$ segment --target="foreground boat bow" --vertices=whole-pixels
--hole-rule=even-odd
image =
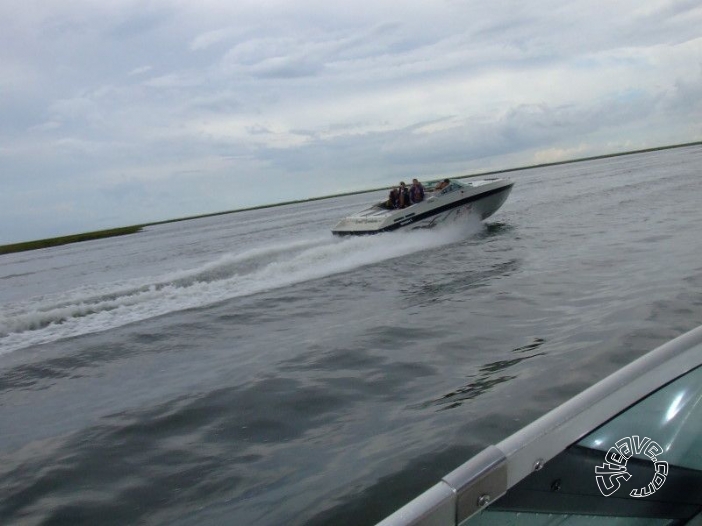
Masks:
[[[505,524],[551,525],[614,524],[623,525],[701,525],[702,519],[702,326],[652,351],[583,392],[498,444],[489,447],[446,476],[437,484],[380,523],[384,526],[475,526]]]

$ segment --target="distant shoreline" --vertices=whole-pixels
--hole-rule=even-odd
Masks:
[[[51,247],[85,241],[132,234],[140,232],[144,228],[150,226],[203,218],[212,217],[228,214],[256,210],[333,198],[375,192],[388,188],[386,187],[369,189],[343,193],[268,204],[232,210],[203,214],[141,224],[44,239],[17,243],[0,246],[0,255]],[[702,145],[702,141],[688,143],[663,146],[631,151],[621,152],[553,162],[483,172],[467,175],[456,176],[452,178],[461,179],[502,174],[512,172],[588,161],[679,148]]]

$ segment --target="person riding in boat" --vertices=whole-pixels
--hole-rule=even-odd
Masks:
[[[399,195],[399,208],[404,208],[411,205],[409,190],[404,182],[400,182]]]
[[[438,192],[450,185],[450,180],[448,179],[444,179],[444,180],[437,184],[434,188],[434,192]]]
[[[410,199],[412,204],[421,202],[424,198],[425,193],[423,185],[414,177],[412,184],[409,191],[410,193]]]
[[[389,209],[397,209],[399,206],[399,198],[400,194],[397,187],[393,187],[390,191],[388,196],[388,200],[386,202],[386,207]]]

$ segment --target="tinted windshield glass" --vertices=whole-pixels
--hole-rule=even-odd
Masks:
[[[580,441],[578,445],[594,449],[607,451],[620,440],[635,436],[639,437],[641,446],[633,449],[633,456],[645,460],[648,447],[643,441],[646,437],[660,445],[661,451],[660,455],[670,464],[702,471],[702,367],[698,367],[647,397]]]

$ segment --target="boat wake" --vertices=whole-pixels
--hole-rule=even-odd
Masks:
[[[327,236],[270,245],[228,254],[198,267],[169,274],[82,287],[57,294],[43,296],[26,301],[6,304],[0,307],[0,354],[76,336],[103,331],[173,312],[206,306],[238,297],[260,293],[352,270],[458,241],[478,232],[483,227],[476,219],[475,223],[451,225],[441,229],[393,233],[374,236],[338,239]]]

